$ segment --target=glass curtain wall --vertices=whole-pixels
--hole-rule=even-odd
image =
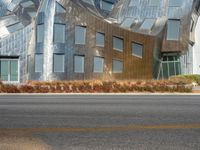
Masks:
[[[168,56],[163,56],[161,61],[159,70],[158,79],[165,79],[171,77],[169,76],[179,75],[181,74],[181,70],[180,59],[178,55],[177,56],[175,55],[166,55]]]

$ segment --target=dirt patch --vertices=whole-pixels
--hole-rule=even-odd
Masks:
[[[0,130],[0,150],[51,150],[51,148],[46,144],[39,139],[37,139],[31,136],[31,134],[27,133],[23,133],[19,132],[15,133],[1,132]]]

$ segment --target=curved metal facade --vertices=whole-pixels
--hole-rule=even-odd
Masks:
[[[123,0],[40,0],[4,0],[0,2],[1,9],[0,10],[0,44],[0,60],[16,58],[19,60],[19,81],[23,82],[29,80],[42,80],[46,81],[57,80],[101,79],[105,80],[126,79],[141,79],[166,78],[171,75],[180,74],[185,68],[183,59],[189,50],[189,47],[195,43],[194,35],[194,31],[199,14],[199,0]],[[99,40],[102,45],[98,45]]]

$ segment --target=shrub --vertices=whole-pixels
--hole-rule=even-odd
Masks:
[[[185,82],[189,83],[196,82],[199,86],[200,84],[200,75],[177,75],[179,76],[174,76],[170,77],[170,80],[178,82],[182,83],[180,82]]]
[[[157,92],[190,92],[192,91],[192,87],[189,83],[189,79],[177,77],[169,80],[139,80],[117,81],[101,81],[97,80],[85,81],[60,81],[46,82],[34,81],[30,81],[23,85],[19,86],[3,84],[4,83],[0,82],[0,92],[15,93],[23,92],[24,93],[72,93],[70,92],[77,93],[100,93],[104,92],[107,93],[111,92],[116,93],[123,92],[121,93],[134,92],[152,92],[150,93]]]
[[[20,93],[20,91],[18,87],[14,85],[8,84],[5,84],[1,85],[1,93]]]
[[[33,86],[27,85],[23,85],[19,87],[21,93],[33,93],[34,89]]]

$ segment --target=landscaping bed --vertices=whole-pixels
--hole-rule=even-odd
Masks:
[[[171,79],[169,80],[137,80],[115,81],[100,81],[96,80],[86,81],[58,81],[48,82],[30,81],[24,84],[18,85],[6,84],[2,84],[4,83],[0,82],[0,93],[129,93],[148,92],[152,93],[157,92],[163,92],[161,93],[168,92],[188,92],[186,93],[192,92],[192,87],[191,80],[185,79]]]

